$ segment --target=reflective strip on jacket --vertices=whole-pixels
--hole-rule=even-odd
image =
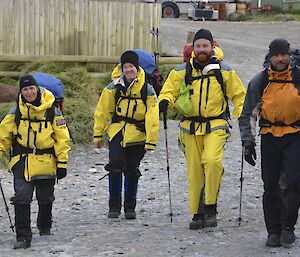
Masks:
[[[190,90],[192,93],[190,96],[194,108],[193,117],[198,117],[200,116],[206,118],[217,117],[224,113],[227,105],[221,86],[214,75],[203,79],[194,80],[191,85]],[[221,62],[220,68],[224,83],[226,94],[230,100],[232,100],[234,106],[233,115],[235,118],[239,118],[243,106],[245,95],[245,88],[242,82],[233,69],[227,65]],[[181,86],[184,82],[186,70],[186,63],[179,65],[171,71],[159,95],[159,102],[163,99],[169,100],[170,108],[175,108],[174,104],[180,93]],[[228,122],[223,119],[215,119],[210,121],[211,131],[218,129],[224,129],[228,128]],[[195,135],[204,135],[206,132],[206,124],[203,122],[201,123],[195,122]],[[180,123],[180,129],[187,133],[191,133],[190,128],[191,121],[187,120]],[[190,62],[192,66],[192,75],[195,77],[202,75],[200,71],[196,70],[193,66],[193,62],[191,57]],[[213,70],[209,70],[207,74],[213,74]]]
[[[11,148],[15,139],[21,147],[32,149],[38,149],[40,150],[53,148],[55,155],[47,153],[41,154],[28,153],[24,174],[26,180],[29,181],[33,179],[55,177],[57,167],[66,168],[68,159],[68,152],[70,149],[70,138],[66,122],[61,112],[55,107],[55,115],[52,124],[48,121],[47,123],[45,117],[46,112],[52,105],[55,99],[52,93],[44,88],[40,88],[41,92],[41,106],[36,106],[22,101],[21,95],[19,95],[19,107],[22,118],[18,127],[17,126],[15,120],[16,107],[12,108],[2,121],[0,125],[0,155]],[[20,159],[20,154],[13,156],[9,164],[10,170]],[[21,154],[24,156],[27,154],[23,153]]]
[[[103,90],[95,110],[94,119],[94,140],[95,142],[103,140],[104,133],[108,135],[109,141],[122,129],[123,137],[122,146],[124,147],[132,145],[145,144],[145,149],[155,149],[158,141],[159,125],[159,111],[157,101],[157,97],[153,88],[149,83],[147,87],[146,107],[141,98],[141,90],[145,82],[145,72],[140,66],[137,77],[128,88],[125,95],[127,97],[132,97],[137,99],[119,98],[117,104],[115,97],[117,90],[116,85],[119,84],[124,85],[123,77],[121,77],[111,83],[105,88]],[[123,120],[111,123],[115,111],[118,116],[130,118],[139,121],[144,122],[145,132],[138,128],[135,124],[127,122]]]

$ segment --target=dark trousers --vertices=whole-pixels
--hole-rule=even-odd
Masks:
[[[41,204],[43,205],[52,204],[55,198],[54,195],[54,191],[55,179],[46,179],[34,180],[30,182],[26,181],[24,176],[25,158],[23,158],[13,167],[14,181],[14,189],[15,193],[11,200],[13,204],[20,204],[22,205],[26,204],[30,204],[32,200],[34,189],[36,190],[36,197],[39,205]]]
[[[120,210],[121,208],[122,177],[123,172],[125,177],[124,184],[124,193],[125,199],[124,203],[125,209],[129,208],[130,209],[134,208],[136,204],[136,197],[137,193],[138,179],[141,175],[139,168],[140,163],[145,154],[144,145],[136,145],[123,148],[120,143],[122,140],[122,134],[120,131],[109,143],[109,162],[104,168],[110,172],[109,178],[110,208],[116,210]]]
[[[123,139],[121,131],[109,142],[109,163],[105,167],[105,169],[112,173],[121,173],[123,172],[125,176],[132,177],[137,177],[141,176],[139,169],[139,165],[145,154],[144,145],[137,145],[129,146],[124,148],[121,146],[121,142]]]
[[[17,240],[25,239],[27,240],[31,240],[31,231],[30,206],[32,199],[34,190],[36,190],[36,197],[38,202],[39,208],[37,220],[37,225],[39,229],[50,229],[52,222],[52,204],[55,198],[54,195],[54,191],[55,179],[48,179],[34,180],[30,182],[26,181],[24,176],[25,158],[23,158],[13,167],[14,181],[14,189],[15,193],[11,200],[15,207],[15,220],[16,226]]]
[[[294,227],[297,221],[300,202],[300,133],[293,134],[289,134],[279,138],[273,137],[271,134],[261,135],[261,157],[262,179],[264,183],[263,205],[265,222],[269,234],[280,234],[282,229],[288,228],[294,231]]]

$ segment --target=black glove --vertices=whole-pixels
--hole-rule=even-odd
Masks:
[[[57,179],[61,179],[65,177],[66,177],[67,173],[67,172],[66,168],[57,168],[56,173]]]
[[[159,112],[162,113],[167,113],[168,105],[169,105],[169,101],[165,99],[164,99],[160,101],[159,104]]]
[[[250,165],[255,166],[255,161],[257,157],[256,154],[255,147],[254,143],[250,143],[250,144],[245,146],[244,155],[245,160],[250,164]]]

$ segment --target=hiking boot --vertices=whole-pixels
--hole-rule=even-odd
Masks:
[[[136,206],[136,199],[132,198],[125,198],[124,204],[124,208],[125,218],[128,219],[136,219],[136,214],[135,210]]]
[[[193,230],[197,230],[203,228],[204,222],[204,214],[194,214],[192,221],[192,222],[189,223],[189,229]]]
[[[296,239],[295,235],[293,231],[289,229],[285,229],[281,231],[280,242],[283,247],[292,247],[294,244]]]
[[[216,227],[217,225],[217,219],[216,214],[205,214],[204,221],[204,227]]]
[[[112,209],[110,209],[108,214],[108,218],[118,218],[120,214],[120,211]]]
[[[40,236],[44,236],[51,235],[51,233],[50,228],[42,228],[44,229],[39,229],[39,234]]]
[[[271,247],[279,247],[281,246],[280,239],[280,235],[278,234],[269,234],[267,239],[266,242],[266,246]]]
[[[125,219],[136,219],[136,214],[134,210],[127,210],[125,213]]]
[[[30,247],[30,243],[32,243],[28,240],[24,239],[20,240],[18,240],[14,245],[13,249],[25,249],[29,247]]]

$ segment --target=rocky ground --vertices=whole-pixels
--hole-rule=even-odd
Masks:
[[[109,220],[106,215],[108,198],[107,177],[100,180],[106,173],[103,167],[107,160],[108,153],[107,149],[96,150],[91,146],[74,147],[70,154],[68,176],[56,185],[54,209],[53,236],[39,237],[36,226],[37,206],[36,199],[32,205],[32,222],[33,234],[32,247],[25,250],[11,250],[16,235],[10,230],[3,200],[0,200],[0,256],[32,256],[36,257],[51,256],[127,256],[131,257],[146,256],[180,256],[189,257],[214,256],[231,257],[235,256],[252,257],[270,256],[274,257],[299,256],[300,244],[298,240],[292,249],[278,248],[269,248],[265,247],[266,232],[263,220],[262,205],[262,185],[260,177],[260,159],[254,169],[245,163],[242,202],[242,223],[238,224],[240,195],[241,157],[241,145],[236,121],[234,119],[232,133],[227,143],[224,156],[224,164],[225,172],[219,198],[218,213],[218,227],[192,231],[187,228],[192,216],[188,212],[187,187],[185,161],[177,146],[178,122],[169,120],[167,134],[170,168],[172,207],[173,216],[171,223],[167,172],[166,165],[165,131],[162,127],[157,151],[147,153],[141,165],[143,175],[140,179],[137,208],[137,220],[129,221],[125,219],[123,213],[118,220]],[[169,53],[178,54],[182,52],[188,30],[196,30],[202,27],[211,29],[225,53],[225,60],[235,68],[245,84],[259,70],[269,42],[276,37],[285,37],[296,47],[300,48],[299,33],[299,22],[277,23],[239,23],[217,22],[197,22],[178,20],[163,20],[161,28],[161,37],[164,47]],[[5,192],[7,201],[13,195],[12,176],[3,169],[0,174],[2,186]],[[10,213],[13,218],[13,209],[10,205]],[[298,227],[296,235],[300,234]]]

